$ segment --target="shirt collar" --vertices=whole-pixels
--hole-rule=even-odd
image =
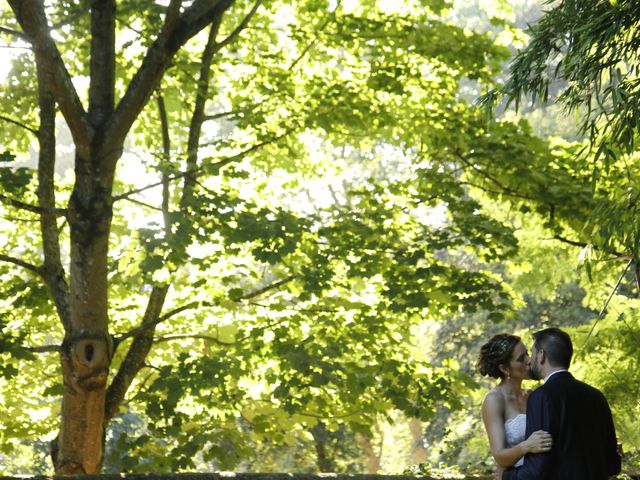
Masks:
[[[563,372],[567,372],[569,370],[565,369],[559,369],[561,370],[557,370],[551,373],[544,378],[543,382],[546,383],[551,377],[557,373]]]

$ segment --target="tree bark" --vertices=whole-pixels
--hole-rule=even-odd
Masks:
[[[372,446],[371,438],[360,433],[356,433],[356,438],[359,445],[362,450],[366,465],[367,473],[372,474],[377,474],[381,469],[381,462],[380,453],[376,454],[373,445]]]
[[[316,453],[316,461],[318,470],[323,473],[326,473],[334,471],[334,467],[333,462],[328,453],[327,448],[328,433],[323,422],[319,422],[310,430],[314,440],[314,445]]]
[[[91,45],[89,63],[90,76],[88,110],[84,108],[50,30],[43,0],[9,0],[10,5],[35,54],[38,78],[40,107],[38,191],[44,258],[43,266],[31,268],[42,275],[50,291],[65,332],[61,353],[63,389],[60,433],[51,447],[56,474],[95,474],[101,470],[106,424],[117,410],[131,381],[142,366],[153,341],[153,328],[145,329],[137,335],[107,397],[107,379],[114,348],[109,329],[108,306],[108,252],[113,206],[112,192],[116,165],[121,156],[126,135],[155,90],[174,55],[185,43],[208,25],[212,25],[212,42],[223,15],[235,0],[194,0],[181,12],[181,1],[171,0],[165,23],[117,106],[115,98],[115,54],[116,0],[91,0]],[[54,180],[56,103],[70,129],[75,147],[75,182],[66,212],[70,233],[70,263],[68,278],[61,261]],[[169,285],[154,287],[142,322],[147,323],[160,315]],[[205,86],[194,115],[193,140],[197,144],[204,115]],[[202,66],[207,85],[213,48]],[[163,211],[168,212],[168,202],[163,201]]]
[[[422,422],[416,418],[411,418],[409,421],[409,428],[413,442],[412,443],[411,456],[412,464],[420,464],[426,462],[428,459],[428,455],[427,451],[424,447],[423,440],[423,429]]]

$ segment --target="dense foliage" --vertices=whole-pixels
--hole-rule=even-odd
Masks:
[[[609,225],[637,221],[620,201],[622,179],[633,179],[634,163],[612,162],[595,189],[582,144],[536,138],[525,121],[491,121],[470,101],[493,83],[511,52],[504,46],[518,35],[506,22],[508,9],[499,2],[473,6],[490,30],[462,27],[466,8],[443,1],[328,1],[322,0],[217,2],[211,18],[161,58],[149,54],[188,22],[206,2],[118,1],[113,20],[113,113],[105,106],[96,55],[109,51],[88,41],[99,29],[100,11],[88,3],[47,2],[43,9],[61,63],[50,62],[41,51],[52,46],[28,24],[26,11],[42,2],[13,0],[2,11],[2,36],[18,50],[3,84],[0,231],[0,357],[0,447],[3,472],[48,472],[49,441],[59,445],[59,421],[83,422],[83,412],[60,409],[66,357],[87,319],[66,316],[65,301],[105,294],[109,355],[99,422],[106,426],[101,464],[106,472],[175,471],[200,469],[321,470],[363,471],[362,451],[370,468],[398,469],[381,461],[385,421],[419,426],[413,447],[426,441],[434,448],[413,458],[486,469],[488,452],[476,411],[482,390],[472,375],[476,346],[497,330],[525,331],[556,323],[572,329],[577,341],[591,340],[580,351],[578,371],[615,353],[622,371],[609,376],[607,369],[584,372],[612,398],[623,443],[637,448],[639,440],[630,425],[638,408],[619,385],[634,382],[633,342],[638,333],[632,289],[615,297],[628,332],[623,336],[612,313],[595,325],[596,310],[619,271],[617,264],[589,262],[592,285],[574,269],[575,244],[590,252],[624,256],[637,251],[637,235],[617,236]],[[94,253],[98,271],[105,254],[104,293],[77,254],[106,228],[104,211],[88,229],[74,217],[87,190],[98,214],[103,202],[111,207],[105,249]],[[148,77],[149,61],[166,62],[127,129],[125,112]],[[87,146],[78,105],[88,105],[88,118],[102,127]],[[99,165],[113,158],[113,184]],[[122,145],[99,145],[101,135],[122,140]],[[101,181],[84,184],[86,167]],[[589,327],[597,326],[598,336],[588,337]]]

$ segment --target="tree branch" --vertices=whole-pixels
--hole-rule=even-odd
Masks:
[[[37,0],[8,0],[36,55],[36,62],[42,66],[42,73],[44,77],[40,81],[45,82],[53,95],[71,131],[77,151],[84,157],[88,159],[91,138],[93,133],[86,114],[56,45],[51,36],[44,9],[44,3]]]
[[[208,121],[217,120],[217,119],[226,117],[231,116],[237,114],[237,112],[233,111],[229,111],[225,112],[221,112],[216,114],[206,115],[204,117],[204,121]]]
[[[23,349],[33,353],[43,353],[58,352],[62,351],[62,345],[44,345],[46,346],[30,347],[22,347]]]
[[[28,37],[22,32],[18,31],[5,27],[0,26],[0,33],[2,33],[9,34],[24,40],[28,40]]]
[[[247,155],[256,151],[263,147],[276,142],[287,136],[297,130],[298,127],[290,127],[282,134],[259,143],[237,154],[209,165],[204,165],[196,169],[196,171],[202,170],[204,168],[208,168],[219,169],[235,161],[243,159]]]
[[[604,251],[597,245],[588,243],[569,239],[558,234],[555,234],[552,238],[567,244],[583,248],[587,246],[591,244],[594,250]],[[606,250],[605,253],[612,254],[618,259],[628,259],[629,256],[619,252]]]
[[[456,157],[460,160],[466,165],[477,173],[491,182],[501,189],[504,194],[515,197],[529,200],[533,199],[524,195],[519,192],[515,191],[504,185],[498,180],[491,175],[475,165],[466,158],[465,156],[458,152],[455,152]],[[478,189],[483,187],[477,186]]]
[[[283,285],[295,279],[295,275],[290,275],[282,279],[271,284],[256,290],[248,293],[240,297],[239,300],[248,300],[254,298],[263,294],[271,290],[278,288]]]
[[[202,172],[202,170],[211,168],[214,169],[219,169],[235,161],[241,160],[246,156],[258,150],[263,147],[276,142],[288,135],[296,130],[296,128],[290,128],[283,134],[264,141],[234,155],[223,159],[217,162],[210,164],[204,164],[197,167],[190,171],[181,172],[167,177],[169,181],[173,181],[182,179],[187,175],[191,175]],[[163,185],[163,180],[155,183],[117,195],[113,197],[113,202],[125,199],[131,196]]]
[[[163,27],[163,31],[165,35],[169,35],[172,33],[179,18],[182,0],[171,0],[169,5],[166,10],[165,19]]]
[[[105,426],[117,412],[119,407],[124,399],[127,391],[137,374],[144,365],[148,354],[152,347],[153,343],[154,330],[156,323],[152,321],[158,318],[163,306],[169,287],[169,283],[164,285],[154,286],[150,295],[142,321],[143,326],[147,324],[147,328],[138,330],[130,347],[116,374],[107,390],[105,402],[105,416],[104,420]],[[114,338],[114,351],[121,342],[123,338]]]
[[[594,322],[583,343],[580,349],[580,352],[584,352],[584,349],[587,343],[594,331],[598,323],[604,316],[607,310],[607,308],[612,298],[618,289],[623,279],[630,267],[634,261],[633,257],[627,264],[623,271],[619,277],[615,285],[602,308],[598,316]]]
[[[105,141],[110,144],[121,145],[135,120],[146,104],[148,99],[157,86],[163,74],[176,52],[191,38],[208,25],[219,21],[224,13],[232,4],[233,0],[194,0],[191,4],[176,20],[170,31],[161,31],[156,40],[147,52],[141,66],[132,79],[126,91],[107,126],[105,133]]]
[[[5,122],[11,123],[20,127],[26,130],[35,135],[37,135],[38,131],[34,128],[30,127],[27,125],[23,123],[3,115],[0,115],[0,120],[7,121]]]
[[[55,205],[55,188],[56,134],[55,128],[56,116],[56,108],[55,101],[47,85],[42,82],[43,74],[41,64],[37,64],[38,78],[38,100],[40,125],[38,131],[39,150],[38,155],[38,184],[37,191],[39,206],[44,209],[40,216],[40,226],[44,259],[43,270],[43,277],[53,300],[57,313],[67,333],[71,328],[71,314],[69,286],[66,279],[66,273],[62,265],[60,245],[60,229],[57,223],[58,214]]]
[[[114,337],[114,344],[118,345],[127,339],[135,336],[144,331],[152,328],[174,316],[184,311],[202,306],[214,306],[216,305],[208,302],[192,302],[174,309],[161,316],[147,322],[143,322],[142,324],[126,333],[119,336]]]
[[[148,208],[152,210],[159,211],[164,213],[164,211],[162,207],[157,207],[133,198],[130,196],[125,199],[125,200],[142,206]]]
[[[254,16],[262,2],[262,0],[257,0],[254,5],[252,9],[249,13],[229,36],[222,41],[216,44],[215,47],[214,52],[217,52],[229,44],[232,43],[247,26],[252,18]]]
[[[154,343],[158,343],[175,340],[182,339],[198,339],[203,340],[214,343],[220,346],[231,346],[235,344],[234,342],[226,342],[222,341],[218,338],[203,334],[176,334],[174,335],[169,335],[158,337],[154,339]]]
[[[30,263],[8,255],[0,254],[0,261],[2,261],[16,265],[21,267],[38,275],[39,276],[43,276],[43,270],[41,266],[37,266]]]
[[[171,146],[170,139],[168,118],[164,102],[162,95],[158,95],[157,101],[161,123],[163,150],[163,161],[167,163],[170,161]],[[166,168],[161,170],[162,194],[162,201],[161,210],[163,214],[165,231],[168,235],[170,232],[169,205],[170,198],[169,177],[166,172]]]
[[[66,209],[62,209],[53,207],[42,207],[29,204],[16,200],[7,196],[3,194],[0,194],[0,200],[10,205],[15,208],[22,210],[27,211],[41,215],[48,214],[52,214],[58,217],[67,217],[68,213]]]
[[[196,88],[194,106],[191,118],[187,143],[187,147],[186,172],[191,172],[197,169],[198,163],[198,154],[200,139],[204,117],[205,108],[209,90],[211,67],[216,44],[215,41],[220,25],[221,18],[210,26],[208,39],[202,54],[199,76]],[[193,192],[195,180],[190,173],[184,176],[182,197],[180,201],[180,207],[182,211],[186,211],[186,207],[193,198]]]
[[[91,1],[91,34],[89,104],[88,112],[89,120],[97,132],[101,132],[101,127],[113,112],[115,89],[115,15],[116,9],[115,0]]]
[[[336,12],[340,6],[343,0],[338,0],[334,9],[332,12],[330,12],[325,21],[315,33],[314,37],[305,47],[300,54],[292,63],[288,68],[289,71],[293,70],[298,64],[307,54],[315,45],[319,40],[319,36],[322,31],[327,27],[330,22],[335,16]]]
[[[638,297],[640,297],[640,264],[636,258],[635,260],[634,271],[634,275],[638,292]]]

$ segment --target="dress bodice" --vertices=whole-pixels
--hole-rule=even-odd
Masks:
[[[505,423],[505,431],[507,447],[512,447],[520,443],[525,439],[526,423],[526,414],[520,414],[515,417],[508,419]],[[524,458],[520,458],[515,465],[516,466],[522,465]]]

